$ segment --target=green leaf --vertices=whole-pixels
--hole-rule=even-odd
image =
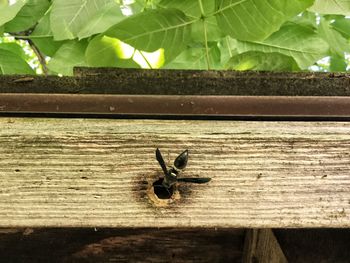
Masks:
[[[85,27],[80,30],[78,34],[78,38],[81,39],[88,37],[92,35],[100,33],[105,31],[113,25],[117,23],[125,18],[121,11],[119,6],[114,2],[111,3],[101,8],[98,12]]]
[[[343,57],[337,56],[331,56],[330,62],[330,66],[329,70],[333,72],[346,72],[347,66],[347,64],[345,60],[344,55]]]
[[[11,51],[13,53],[17,55],[23,59],[24,61],[26,58],[26,56],[24,51],[22,47],[18,44],[14,42],[9,42],[7,43],[0,43],[0,49],[5,50]]]
[[[62,0],[55,0],[52,5],[51,16],[51,27],[55,40],[61,40],[87,37],[93,34],[99,33],[104,31],[117,22],[118,20],[120,10],[116,10],[117,5],[114,0],[72,0],[68,1]],[[115,20],[111,19],[111,15],[115,12]],[[92,30],[88,30],[90,26]]]
[[[217,41],[221,38],[224,37],[224,34],[220,29],[217,24],[215,17],[210,17],[203,20],[200,20],[196,22],[192,25],[192,40],[196,42],[204,42],[205,38],[203,22],[205,23],[207,36],[207,41]]]
[[[150,10],[131,16],[110,28],[106,33],[107,36],[117,38],[139,50],[150,52],[156,51],[161,48],[164,49],[166,62],[167,62],[177,56],[181,51],[185,49],[186,45],[190,38],[191,28],[190,26],[193,22],[186,17],[182,12],[176,9],[158,9],[156,10]]]
[[[237,49],[240,54],[249,51],[258,51],[266,53],[279,53],[293,57],[301,69],[306,69],[316,61],[324,57],[328,54],[329,46],[321,37],[311,30],[306,27],[295,25],[286,25],[263,41],[248,42],[238,41]]]
[[[11,5],[1,5],[0,8],[0,26],[13,19],[25,4],[26,4],[27,0],[17,0],[17,2]]]
[[[51,3],[47,0],[28,0],[27,2],[18,13],[14,19],[5,24],[5,31],[8,32],[16,32],[25,31],[25,30],[30,28],[36,24],[39,19],[43,16],[49,7]]]
[[[34,70],[29,66],[25,60],[18,55],[17,54],[5,49],[0,48],[0,74],[35,74]]]
[[[333,29],[331,25],[330,26],[330,21],[324,20],[326,19],[321,18],[320,24],[318,30],[319,33],[325,41],[327,41],[330,47],[330,51],[338,56],[342,57],[344,54],[344,52],[350,52],[350,46],[348,40],[343,37],[340,33]]]
[[[124,6],[132,6],[130,7],[136,6],[138,11],[141,11],[145,9],[153,9],[157,7],[160,1],[160,0],[123,0],[117,0],[117,2]]]
[[[333,28],[343,35],[345,38],[349,39],[350,37],[350,19],[342,17],[343,18],[338,18],[331,24]]]
[[[317,17],[315,13],[306,11],[300,15],[293,17],[290,21],[294,23],[296,23],[300,25],[312,28],[316,28],[317,26]]]
[[[85,52],[87,45],[87,41],[84,40],[80,41],[71,40],[63,44],[55,54],[53,58],[49,61],[48,66],[50,70],[59,74],[66,75],[73,75],[73,67],[78,66],[86,66],[85,56]]]
[[[228,69],[245,71],[243,70],[250,70],[271,71],[295,71],[300,70],[294,59],[288,56],[278,53],[266,53],[260,52],[250,51],[238,55],[231,58],[226,65]]]
[[[272,33],[278,30],[283,23],[289,19],[305,10],[308,7],[312,5],[314,0],[271,0],[267,1],[257,0],[216,0],[217,6],[215,14],[220,28],[235,39],[250,41],[263,40]]]
[[[215,2],[212,0],[174,0],[162,0],[159,4],[159,6],[166,8],[175,8],[182,11],[184,13],[188,16],[191,17],[196,18],[200,18],[202,15],[202,9],[203,7],[204,16],[213,12],[215,7]]]
[[[86,59],[88,66],[99,67],[110,67],[133,68],[139,68],[138,64],[132,60],[135,50],[131,47],[125,47],[126,44],[123,44],[120,40],[101,35],[99,35],[90,41],[85,53]]]
[[[172,69],[208,69],[206,54],[206,49],[202,45],[198,47],[192,47],[187,49],[183,52],[174,60],[170,63],[163,68]],[[210,66],[213,69],[220,69],[222,66],[220,62],[220,51],[216,43],[208,43],[208,51]]]
[[[350,0],[316,0],[314,4],[310,9],[311,11],[316,12],[322,14],[333,14],[350,15]]]
[[[50,26],[50,12],[48,12],[42,17],[37,25],[31,35],[31,39],[41,52],[47,56],[48,56],[52,57],[56,52],[62,45],[65,41],[54,41],[52,32]]]
[[[136,0],[133,2],[129,2],[131,3],[126,6],[131,9],[132,14],[136,14],[139,13],[147,7],[147,4],[153,5],[152,4],[150,1],[140,0]],[[121,7],[122,9],[122,6]]]
[[[213,16],[206,17],[207,14],[213,13],[215,6],[215,1],[199,0],[162,0],[159,5],[163,7],[170,8],[176,8],[180,10],[193,19],[198,21],[193,23],[192,28],[192,41],[197,42],[214,41],[218,40],[224,36],[223,32],[220,29],[217,24],[216,18]],[[203,24],[203,23],[205,23],[205,28]]]
[[[238,54],[237,51],[237,40],[230,37],[231,36],[227,36],[221,40],[220,43],[221,61],[222,65],[225,65],[231,57],[235,56]]]

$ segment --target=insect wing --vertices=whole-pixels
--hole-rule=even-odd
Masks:
[[[175,168],[182,170],[183,169],[186,167],[188,160],[188,150],[186,150],[183,152],[175,159],[174,164]]]

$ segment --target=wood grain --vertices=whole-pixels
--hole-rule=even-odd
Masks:
[[[184,263],[188,262],[215,263],[224,262],[241,263],[245,230],[227,229],[138,229],[60,229],[28,229],[17,229],[17,232],[4,233],[0,229],[0,258],[2,262],[18,262],[35,263],[40,262],[65,263],[72,262],[76,263],[99,262],[174,262]]]
[[[250,229],[246,231],[245,245],[244,248],[244,253],[242,258],[242,262],[245,263],[288,263],[288,262],[282,250],[271,229]]]
[[[133,120],[67,119],[0,118],[0,226],[5,227],[198,227],[270,227],[350,227],[350,122],[257,122]],[[183,176],[190,177],[211,177],[212,181],[204,185],[179,184],[175,196],[169,200],[159,200],[153,194],[151,185],[161,174],[161,170],[155,159],[155,147],[160,148],[169,165],[183,149],[189,149],[189,162]]]
[[[75,68],[74,77],[4,75],[0,77],[0,93],[36,93],[101,94],[116,94],[190,95],[232,95],[255,96],[350,96],[349,79],[350,75],[346,73],[300,72],[272,72],[238,71],[227,70],[219,71],[194,70],[140,69],[106,68],[90,68]]]
[[[350,250],[348,249],[350,242],[350,228],[344,229],[345,228],[338,229],[319,228],[315,229],[277,229],[273,231],[283,251],[289,262],[307,263],[314,262],[324,262],[345,263],[349,261],[350,255]]]

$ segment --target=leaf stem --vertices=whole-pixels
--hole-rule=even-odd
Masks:
[[[15,33],[10,33],[10,35],[17,39],[26,41],[33,51],[37,57],[40,64],[42,68],[42,70],[45,76],[49,75],[48,74],[48,69],[46,63],[45,56],[37,47],[34,42],[30,39],[30,35],[34,30],[35,27],[32,28],[26,31]]]
[[[53,37],[53,35],[19,35],[11,33],[12,36],[19,38],[23,40],[32,39],[37,39],[35,38],[39,39],[42,38]]]
[[[202,18],[206,17],[205,16],[204,9],[203,7],[202,0],[198,0],[201,13]]]
[[[204,12],[203,3],[202,5],[202,0],[198,0],[199,5],[201,13],[201,18],[199,18],[203,21],[204,39],[205,45],[206,59],[207,65],[207,69],[210,70],[209,50],[208,47],[207,29],[206,22],[206,17]]]
[[[229,39],[228,40],[229,36],[226,36],[225,39],[228,50],[230,57],[231,59],[232,55],[232,52],[230,48]]]
[[[153,69],[151,65],[147,59],[144,55],[142,51],[139,50],[140,53],[143,58],[148,65],[150,69]]]
[[[37,47],[31,39],[27,39],[27,41],[33,51],[36,55],[39,61],[43,71],[44,75],[47,76],[48,74],[48,70],[45,58],[45,56]]]
[[[210,70],[210,66],[209,51],[208,45],[207,30],[206,23],[205,19],[203,19],[203,23],[204,35],[205,48],[206,56],[207,65],[207,69]]]

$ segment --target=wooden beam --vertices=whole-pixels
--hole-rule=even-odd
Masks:
[[[259,122],[135,120],[5,118],[0,119],[0,226],[5,227],[153,227],[216,227],[253,228],[312,227],[350,227],[350,122]],[[158,200],[153,192],[152,184],[161,174],[161,170],[155,158],[155,150],[159,146],[169,166],[176,156],[185,149],[189,149],[189,162],[183,177],[211,177],[212,181],[206,184],[198,185],[181,183],[170,200]]]
[[[285,255],[290,262],[348,262],[350,257],[350,252],[347,245],[350,243],[350,229],[337,229],[319,228],[317,229],[274,229],[273,233],[274,233]]]
[[[0,93],[0,114],[52,114],[65,114],[65,116],[72,116],[89,117],[99,115],[105,117],[125,117],[136,116],[145,118],[149,117],[158,118],[190,118],[194,119],[203,118],[209,119],[220,118],[265,118],[270,117],[289,119],[293,118],[302,118],[315,119],[325,118],[338,121],[340,117],[342,119],[350,120],[350,97],[320,97],[312,96],[308,97],[268,96],[173,96],[157,95],[153,96],[147,95],[105,95],[91,94],[87,95],[61,94],[56,94]]]
[[[244,252],[242,260],[243,263],[287,263],[288,261],[284,255],[282,250],[271,229],[250,229],[246,231],[246,234]]]
[[[34,229],[28,228],[9,231],[0,230],[0,259],[7,262],[50,262],[54,263],[63,262],[177,262],[181,263],[190,262],[241,262],[244,239],[244,230],[226,229],[111,229]]]
[[[174,70],[123,69],[109,68],[76,68],[74,77],[42,76],[23,76],[9,75],[0,77],[0,93],[56,93],[99,94],[176,95],[231,95],[254,96],[350,96],[349,81],[349,74],[343,73],[325,73],[307,72],[289,73],[263,72],[247,71],[243,72],[235,71]]]

